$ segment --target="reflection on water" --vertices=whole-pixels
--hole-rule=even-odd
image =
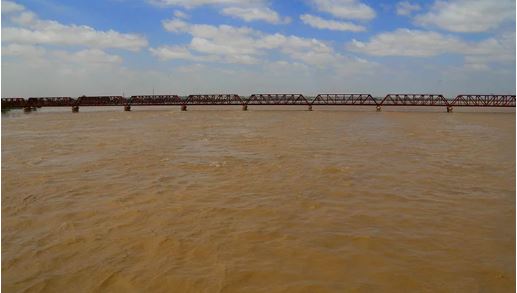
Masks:
[[[47,292],[83,292],[100,291],[123,292],[304,292],[384,291],[514,292],[515,286],[515,113],[427,113],[319,111],[195,111],[181,112],[177,109],[132,112],[83,110],[75,115],[68,109],[57,111],[40,111],[26,115],[13,112],[2,116],[2,289],[6,292],[42,291]]]

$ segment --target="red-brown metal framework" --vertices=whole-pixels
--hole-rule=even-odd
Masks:
[[[238,94],[207,94],[205,95],[189,95],[186,100],[184,104],[187,105],[242,105],[243,101]]]
[[[168,105],[181,105],[186,101],[177,95],[139,95],[137,96],[131,96],[128,101],[128,104],[132,106],[145,105],[149,106]]]
[[[318,94],[315,99],[310,101],[301,94],[253,94],[246,100],[235,94],[219,94],[217,95],[191,95],[186,98],[182,98],[176,95],[145,95],[133,96],[128,99],[121,96],[83,96],[76,99],[68,97],[32,97],[27,100],[23,98],[2,98],[1,102],[2,108],[62,107],[69,106],[73,107],[86,106],[114,106],[151,105],[155,106],[164,105],[179,105],[183,107],[187,105],[243,105],[243,109],[247,109],[247,105],[306,105],[310,106],[315,105],[353,105],[376,106],[379,111],[381,106],[446,106],[449,112],[454,107],[516,107],[516,95],[459,95],[453,100],[447,100],[443,95],[437,94],[388,94],[380,102],[368,94]]]
[[[30,97],[27,102],[29,107],[62,107],[75,105],[76,101],[77,100],[70,98],[72,97]]]
[[[378,104],[376,100],[369,94],[319,94],[311,103],[311,105],[372,105],[377,106]]]
[[[2,98],[1,103],[1,107],[4,108],[22,108],[27,106],[27,100],[23,98],[15,97],[17,98]]]
[[[310,105],[310,102],[301,94],[252,94],[245,102],[246,105]]]
[[[450,106],[447,100],[443,95],[439,94],[388,94],[379,104],[379,106]]]
[[[463,107],[467,106],[476,107],[516,107],[516,95],[458,95],[450,104],[451,106],[458,107]]]
[[[82,96],[77,99],[76,106],[123,106],[127,104],[127,99],[121,96]]]

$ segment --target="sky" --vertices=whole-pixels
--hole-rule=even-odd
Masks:
[[[243,95],[258,93],[301,93],[307,95],[322,93],[365,93],[380,97],[390,93],[435,93],[453,97],[459,94],[516,94],[516,15],[515,0],[410,0],[406,1],[338,0],[94,0],[85,1],[65,0],[32,0],[6,1],[1,1],[1,73],[2,97],[112,95],[233,93]]]

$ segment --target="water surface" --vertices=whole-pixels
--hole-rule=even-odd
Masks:
[[[334,292],[402,292],[406,291],[449,292],[515,292],[515,113],[454,113],[436,112],[312,111],[254,110],[243,112],[234,108],[224,111],[193,110],[181,113],[177,108],[123,112],[119,109],[103,111],[81,108],[81,113],[45,110],[27,115],[15,112],[2,116],[2,289],[6,292]]]

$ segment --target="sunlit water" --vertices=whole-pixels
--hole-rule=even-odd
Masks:
[[[243,112],[236,108],[212,111],[197,108],[183,113],[176,108],[123,112],[119,109],[84,109],[74,114],[68,109],[61,111],[40,111],[26,115],[19,112],[2,115],[2,289],[6,292],[42,291],[47,292],[364,292],[513,292],[515,288],[515,113],[456,113],[434,112],[344,111],[258,110]]]

